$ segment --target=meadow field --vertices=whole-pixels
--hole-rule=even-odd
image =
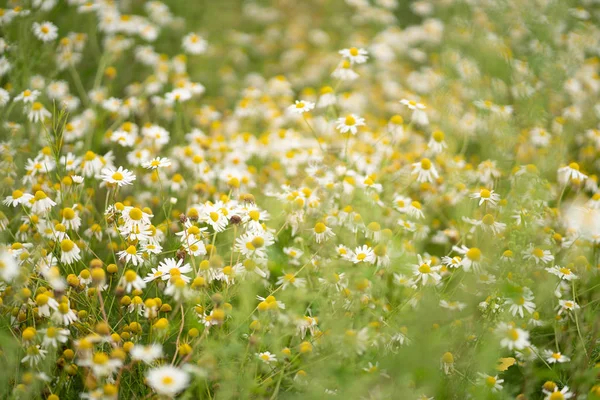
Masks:
[[[600,0],[581,0],[3,0],[0,7],[0,399],[89,400],[140,399],[265,399],[529,400],[600,399]]]

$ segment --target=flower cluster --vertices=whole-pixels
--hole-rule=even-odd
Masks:
[[[600,399],[600,330],[598,324],[600,273],[600,110],[599,11],[594,1],[522,0],[497,1],[365,0],[290,2],[286,1],[204,2],[159,2],[16,0],[0,10],[0,177],[0,350],[7,366],[0,397],[27,399],[234,398],[323,397],[429,399]]]

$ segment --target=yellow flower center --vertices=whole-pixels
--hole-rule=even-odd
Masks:
[[[68,239],[64,239],[66,240],[62,240],[60,245],[63,252],[69,252],[73,249],[75,245],[74,242]]]
[[[466,253],[467,258],[468,258],[473,261],[479,261],[481,258],[481,253],[480,249],[476,248],[470,248]]]

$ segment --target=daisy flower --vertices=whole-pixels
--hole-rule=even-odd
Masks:
[[[3,202],[3,205],[16,207],[20,205],[30,206],[30,202],[34,197],[33,195],[24,192],[20,190],[14,190],[11,195],[6,197]]]
[[[588,176],[580,172],[580,165],[574,162],[566,166],[558,169],[559,182],[565,183],[573,181],[581,181],[585,180]]]
[[[130,263],[136,266],[140,265],[144,263],[144,259],[141,253],[139,253],[136,247],[131,244],[128,248],[117,253],[117,257],[125,263]]]
[[[428,143],[428,148],[432,150],[433,153],[441,153],[444,149],[448,147],[446,142],[444,141],[445,135],[444,137],[444,132],[437,130],[432,133],[432,135],[430,140]]]
[[[168,167],[171,165],[171,161],[167,158],[156,157],[150,161],[147,161],[142,163],[142,167],[146,168],[147,169],[154,169]]]
[[[541,263],[546,264],[553,261],[554,257],[549,250],[544,250],[533,246],[533,244],[530,244],[528,249],[522,252],[523,258],[526,260],[535,260],[536,265]]]
[[[543,354],[546,360],[549,364],[570,362],[570,358],[566,356],[559,352],[554,352],[551,350],[547,349],[543,351]]]
[[[500,199],[500,195],[499,195],[492,190],[485,189],[481,189],[479,192],[471,194],[470,197],[473,199],[479,199],[478,205],[480,206],[485,203],[495,207]]]
[[[201,54],[206,52],[208,45],[207,41],[197,34],[195,33],[190,33],[184,37],[182,41],[182,46],[185,52],[195,55]]]
[[[504,381],[503,379],[499,379],[497,375],[496,376],[486,375],[488,374],[479,373],[479,383],[484,386],[490,389],[491,391],[496,392],[500,391],[503,387],[502,384]]]
[[[115,184],[119,186],[131,185],[136,179],[136,177],[133,173],[126,169],[122,167],[118,167],[117,171],[113,168],[106,168],[102,169],[99,177],[105,182],[112,184]]]
[[[75,263],[77,261],[81,260],[80,251],[79,247],[75,243],[69,239],[65,239],[60,242],[61,254],[61,263],[67,264],[67,265]]]
[[[507,348],[510,350],[516,349],[517,350],[522,350],[530,345],[529,338],[529,333],[521,329],[505,323],[500,323],[496,331],[501,335],[501,339],[500,343],[501,347]]]
[[[434,182],[434,180],[439,178],[439,175],[435,167],[432,163],[430,159],[424,157],[420,162],[412,164],[412,175],[417,175],[417,182]]]
[[[366,245],[364,245],[356,248],[350,257],[350,261],[356,264],[363,262],[371,264],[375,262],[376,257],[373,249]]]
[[[365,120],[357,115],[353,114],[350,114],[345,117],[341,117],[337,119],[336,123],[336,127],[341,133],[345,133],[349,132],[354,135],[358,132],[358,127],[366,125]]]
[[[560,279],[568,281],[578,279],[578,276],[575,274],[573,272],[570,268],[566,267],[561,267],[557,265],[549,268],[546,268],[546,271],[559,277]]]
[[[34,197],[30,200],[32,212],[37,213],[43,213],[49,210],[57,204],[54,201],[47,197],[46,193],[40,190],[35,193]]]
[[[431,266],[431,260],[424,261],[420,255],[418,255],[418,263],[413,265],[413,273],[415,277],[415,283],[421,282],[425,285],[430,281],[435,285],[439,283],[441,279],[441,275],[439,274],[440,266]]]
[[[326,241],[330,238],[334,236],[335,236],[335,234],[330,227],[327,227],[324,223],[320,222],[319,222],[317,223],[316,223],[313,229],[313,234],[317,243],[320,243]]]
[[[476,272],[480,269],[482,258],[482,253],[480,249],[475,247],[469,248],[463,245],[461,247],[453,246],[453,250],[464,256],[461,260],[461,264],[466,272],[470,271],[473,268]]]
[[[26,104],[35,102],[35,101],[40,94],[40,91],[36,90],[32,90],[26,89],[14,98],[14,102],[18,102],[21,101]]]
[[[53,115],[44,107],[42,103],[38,102],[34,102],[31,106],[27,115],[29,120],[30,121],[35,123],[39,122],[43,122]]]
[[[571,300],[559,300],[559,304],[557,307],[558,311],[558,315],[560,315],[565,312],[569,312],[574,311],[580,309],[580,307],[575,301]]]
[[[257,358],[262,361],[266,364],[270,364],[278,362],[277,361],[277,359],[275,355],[267,351],[267,352],[256,353]]]
[[[48,21],[44,21],[46,22],[40,23],[34,22],[32,29],[36,37],[40,40],[44,42],[48,42],[53,41],[58,37],[58,28],[52,23]]]
[[[280,276],[277,281],[276,284],[284,290],[290,285],[291,285],[297,288],[306,287],[306,279],[302,278],[298,278],[295,273],[285,273],[284,271],[284,275]]]
[[[156,343],[145,346],[140,344],[137,344],[132,348],[130,353],[132,360],[142,361],[146,363],[146,364],[150,364],[157,359],[161,358],[163,354],[161,345]]]
[[[294,102],[296,103],[289,106],[288,109],[289,110],[294,113],[301,114],[311,111],[315,107],[315,103],[308,101],[303,101],[297,100]]]
[[[547,394],[547,396],[543,399],[546,400],[562,400],[569,399],[573,397],[573,393],[570,392],[568,387],[566,386],[565,386],[559,391],[557,386],[555,386],[553,392]]]
[[[411,100],[403,99],[399,102],[407,107],[414,112],[413,113],[411,118],[413,122],[419,125],[428,125],[429,123],[428,117],[425,111],[426,107],[424,104]]]
[[[360,48],[352,47],[353,48],[343,49],[339,51],[343,58],[347,59],[353,64],[361,64],[366,62],[368,58],[368,51],[364,49]]]
[[[129,293],[134,289],[141,290],[145,288],[146,284],[142,278],[138,276],[138,274],[134,270],[128,269],[124,274],[119,282],[120,285],[124,287],[126,292]]]
[[[50,327],[40,330],[39,332],[44,335],[42,343],[42,347],[46,348],[51,347],[58,348],[62,344],[67,342],[70,334],[70,331],[67,329],[62,329],[54,327]]]

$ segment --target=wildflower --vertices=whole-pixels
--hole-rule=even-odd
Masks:
[[[19,266],[13,255],[8,252],[5,248],[0,247],[0,276],[4,282],[11,282],[19,273]]]
[[[501,323],[497,328],[497,332],[501,335],[500,345],[511,350],[515,349],[518,350],[522,350],[530,345],[529,338],[529,333],[521,329],[505,323]]]
[[[36,123],[39,122],[43,122],[52,115],[43,105],[42,103],[38,102],[34,102],[31,106],[29,112],[27,113],[29,121]]]
[[[559,300],[559,304],[557,307],[558,311],[558,315],[560,315],[565,312],[572,312],[576,310],[580,309],[580,307],[575,301],[569,300]]]
[[[541,264],[546,264],[554,260],[554,257],[549,250],[545,250],[535,247],[531,243],[529,248],[522,252],[523,257],[525,260],[529,260],[533,259],[536,264],[543,263]]]
[[[62,344],[67,342],[71,332],[67,329],[62,329],[51,326],[45,329],[40,330],[39,332],[44,335],[42,347],[47,348],[51,347],[58,348]]]
[[[34,90],[26,89],[14,98],[14,102],[18,102],[21,101],[26,104],[31,104],[36,101],[36,100],[40,94],[39,90]]]
[[[480,269],[482,258],[482,253],[480,249],[475,247],[469,248],[463,245],[462,247],[453,246],[453,250],[464,256],[461,260],[461,264],[467,273],[473,268],[477,273]]]
[[[446,142],[444,140],[444,134],[441,130],[437,130],[432,133],[432,135],[430,140],[428,143],[428,147],[435,153],[441,153],[444,149],[448,147]]]
[[[147,169],[154,169],[168,167],[172,164],[170,160],[166,158],[157,157],[149,161],[147,161],[142,163],[142,167],[146,168]]]
[[[37,213],[43,213],[48,211],[57,204],[47,196],[45,192],[38,190],[30,201],[32,205],[31,208],[32,212]]]
[[[303,101],[297,100],[294,102],[296,103],[289,106],[288,109],[293,112],[298,114],[302,114],[310,111],[315,108],[315,103],[308,101]]]
[[[424,104],[411,100],[403,99],[399,102],[406,106],[413,111],[412,118],[412,122],[416,123],[416,124],[425,126],[429,124],[429,120],[427,115],[425,111],[426,107]]]
[[[135,246],[131,245],[126,249],[121,251],[117,253],[117,256],[126,263],[130,263],[136,266],[140,265],[144,263],[144,259],[142,255]]]
[[[195,33],[190,33],[184,37],[182,42],[182,46],[185,51],[190,54],[196,55],[201,54],[206,52],[208,45],[205,39]]]
[[[365,49],[353,47],[352,48],[340,50],[339,53],[343,57],[347,59],[353,64],[361,64],[366,62],[368,58],[368,53]]]
[[[58,28],[52,23],[48,21],[41,23],[33,22],[33,31],[36,37],[40,40],[44,42],[48,42],[53,41],[58,37]]]
[[[77,261],[81,260],[80,251],[79,247],[70,239],[64,239],[60,242],[61,254],[61,262],[67,264],[72,264]]]
[[[284,291],[289,285],[291,285],[297,288],[304,287],[306,284],[306,280],[303,278],[299,278],[295,275],[297,274],[289,273],[284,273],[283,275],[279,277],[276,283],[276,284],[281,286]]]
[[[552,274],[558,276],[560,279],[568,281],[578,279],[578,276],[568,267],[553,266],[553,267],[546,268],[546,272],[547,271]]]
[[[120,187],[120,186],[131,185],[135,181],[136,177],[133,173],[126,169],[122,167],[118,167],[118,169],[108,168],[104,168],[101,172],[100,177],[103,181],[111,184],[115,184]]]
[[[20,205],[26,206],[30,206],[30,201],[35,197],[29,193],[25,193],[20,190],[14,190],[10,196],[7,196],[3,202],[4,205],[9,206],[16,207]]]
[[[452,373],[454,368],[454,362],[455,364],[454,355],[450,352],[446,352],[441,356],[441,361],[442,369],[446,375],[448,375]]]
[[[148,385],[156,392],[161,395],[173,397],[187,387],[189,383],[189,376],[187,372],[178,368],[169,365],[165,365],[149,370],[146,376]]]
[[[415,277],[415,282],[422,282],[423,285],[426,285],[430,280],[434,285],[439,283],[441,279],[441,275],[439,274],[440,266],[431,266],[431,260],[424,261],[420,255],[418,255],[418,263],[413,265],[413,273]]]
[[[313,227],[313,232],[316,242],[319,243],[323,242],[336,235],[335,234],[330,227],[327,227],[324,223],[320,222],[319,222]]]
[[[341,117],[337,119],[336,129],[338,129],[341,133],[345,133],[349,132],[354,135],[356,134],[359,126],[365,126],[364,118],[362,118],[354,114],[350,114],[345,117]]]
[[[551,350],[545,349],[547,350],[544,350],[543,354],[549,364],[570,362],[570,358],[564,355],[559,352],[554,352]]]
[[[353,263],[357,264],[362,262],[371,264],[375,262],[376,257],[373,249],[366,245],[364,245],[356,248],[349,258]]]
[[[492,190],[485,189],[481,189],[478,193],[471,194],[471,198],[475,199],[479,199],[479,206],[485,203],[486,205],[488,204],[493,207],[497,206],[499,199],[500,201],[500,196]]]
[[[484,386],[485,386],[491,390],[492,392],[496,392],[501,391],[503,387],[502,384],[504,381],[503,379],[499,379],[497,375],[493,376],[481,373],[478,373],[480,378],[479,383]]]
[[[130,353],[132,360],[138,360],[150,365],[155,360],[161,358],[163,354],[161,345],[155,343],[146,346],[142,345],[136,345],[132,348]]]
[[[267,352],[256,353],[257,358],[266,364],[276,363],[278,361],[277,360],[276,356],[267,351]]]
[[[141,290],[146,287],[146,283],[138,276],[136,272],[130,269],[125,272],[119,283],[119,284],[124,286],[126,292],[130,292],[134,289]]]
[[[551,393],[547,393],[547,396],[543,399],[546,400],[561,400],[568,399],[573,397],[573,393],[570,392],[568,387],[564,386],[560,391],[557,386],[555,386],[553,391]]]
[[[580,182],[586,179],[587,175],[583,174],[580,170],[579,164],[573,162],[566,166],[558,169],[559,181],[563,182],[567,182],[576,181]]]
[[[437,170],[430,160],[427,158],[423,158],[420,162],[412,164],[412,174],[417,176],[417,182],[432,182],[439,177]]]

